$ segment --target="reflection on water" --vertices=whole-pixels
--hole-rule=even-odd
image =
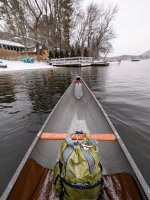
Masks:
[[[94,93],[97,98],[102,104],[107,112],[132,155],[142,172],[145,178],[150,185],[149,165],[150,161],[150,135],[149,131],[150,127],[150,95],[149,91],[150,85],[150,69],[149,65],[150,61],[142,61],[137,63],[127,62],[122,62],[120,65],[112,64],[108,67],[60,68],[36,70],[6,72],[0,73],[0,160],[0,192],[1,194],[16,169],[21,160],[47,116],[71,82],[77,75],[81,75],[84,80]]]
[[[65,91],[69,84],[70,84],[71,80],[66,80],[64,76],[58,76],[51,70],[46,72],[44,71],[39,72],[37,71],[33,71],[32,73],[32,77],[27,83],[27,91],[29,96],[30,102],[31,100],[33,112],[50,112],[51,108],[53,108],[56,103],[56,102],[62,95]],[[29,79],[27,76],[27,80]]]
[[[12,80],[11,75],[7,74],[8,75],[4,75],[0,76],[0,103],[11,103],[15,101],[14,85]]]

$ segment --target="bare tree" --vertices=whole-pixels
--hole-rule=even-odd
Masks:
[[[43,6],[43,11],[38,30],[38,34],[41,42],[47,46],[48,50],[52,51],[54,49],[55,43],[55,34],[56,24],[56,20],[54,16],[54,0],[41,0],[41,2]]]
[[[22,40],[26,47],[26,40],[24,38],[26,35],[26,25],[25,21],[26,21],[24,14],[24,10],[22,8],[19,0],[1,0],[1,10],[0,12],[2,16],[3,20],[5,23],[5,30],[11,34],[13,36],[22,36]]]
[[[78,20],[79,22],[76,28],[76,38],[75,43],[79,43],[77,44],[80,45],[82,49],[86,46],[87,46],[90,54],[92,56],[95,58],[99,57],[99,52],[103,52],[107,51],[108,46],[110,46],[110,40],[114,38],[115,36],[112,26],[112,23],[117,12],[117,8],[115,5],[114,7],[110,6],[106,9],[103,4],[97,5],[99,4],[92,3],[87,7],[86,12],[80,11],[80,13],[78,16]]]
[[[34,44],[36,47],[37,53],[39,53],[39,45],[44,44],[49,50],[54,52],[54,49],[60,48],[58,49],[67,51],[71,49],[70,47],[74,45],[76,49],[81,48],[82,55],[86,46],[87,46],[89,54],[95,58],[99,56],[99,52],[108,52],[108,47],[110,47],[110,40],[115,37],[112,25],[112,23],[117,12],[117,7],[110,6],[106,9],[103,4],[98,5],[92,2],[87,8],[84,12],[80,7],[80,0],[0,0],[0,9],[1,19],[5,20],[5,25],[4,29],[15,36],[20,37],[25,46],[31,46]]]

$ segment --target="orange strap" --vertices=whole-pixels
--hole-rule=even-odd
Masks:
[[[89,138],[95,139],[99,141],[114,141],[116,140],[116,136],[112,133],[90,133],[89,136]],[[69,135],[71,134],[65,133],[42,133],[40,137],[41,140],[63,140]],[[83,139],[83,134],[78,134],[78,138],[79,140]],[[75,134],[73,134],[72,137],[72,139],[77,139]]]

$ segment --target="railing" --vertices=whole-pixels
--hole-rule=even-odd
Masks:
[[[76,64],[87,63],[91,63],[93,59],[92,57],[66,57],[68,58],[63,58],[51,59],[51,62],[54,64]]]
[[[90,61],[94,58],[90,57],[65,57],[67,58],[63,58],[51,59],[51,61],[61,61],[74,60],[90,60]]]

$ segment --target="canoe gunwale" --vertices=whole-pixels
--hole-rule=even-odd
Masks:
[[[149,200],[150,200],[150,189],[145,180],[139,169],[133,159],[131,155],[127,149],[124,143],[114,126],[108,116],[104,109],[98,100],[97,100],[95,96],[91,91],[84,81],[82,79],[82,81],[85,85],[88,90],[93,97],[97,103],[107,121],[113,132],[116,136],[118,142],[126,157],[134,172],[146,195]]]
[[[42,133],[48,122],[52,116],[54,112],[67,92],[71,87],[73,84],[75,80],[76,79],[74,79],[68,88],[67,88],[65,92],[58,101],[57,103],[52,110],[48,116],[46,120],[39,131],[35,138],[31,144],[25,155],[20,163],[13,176],[8,184],[1,197],[0,196],[0,200],[6,200],[8,197],[14,185],[17,180],[18,176],[20,175],[21,171],[23,168],[25,164],[32,152],[40,137],[40,136]]]

